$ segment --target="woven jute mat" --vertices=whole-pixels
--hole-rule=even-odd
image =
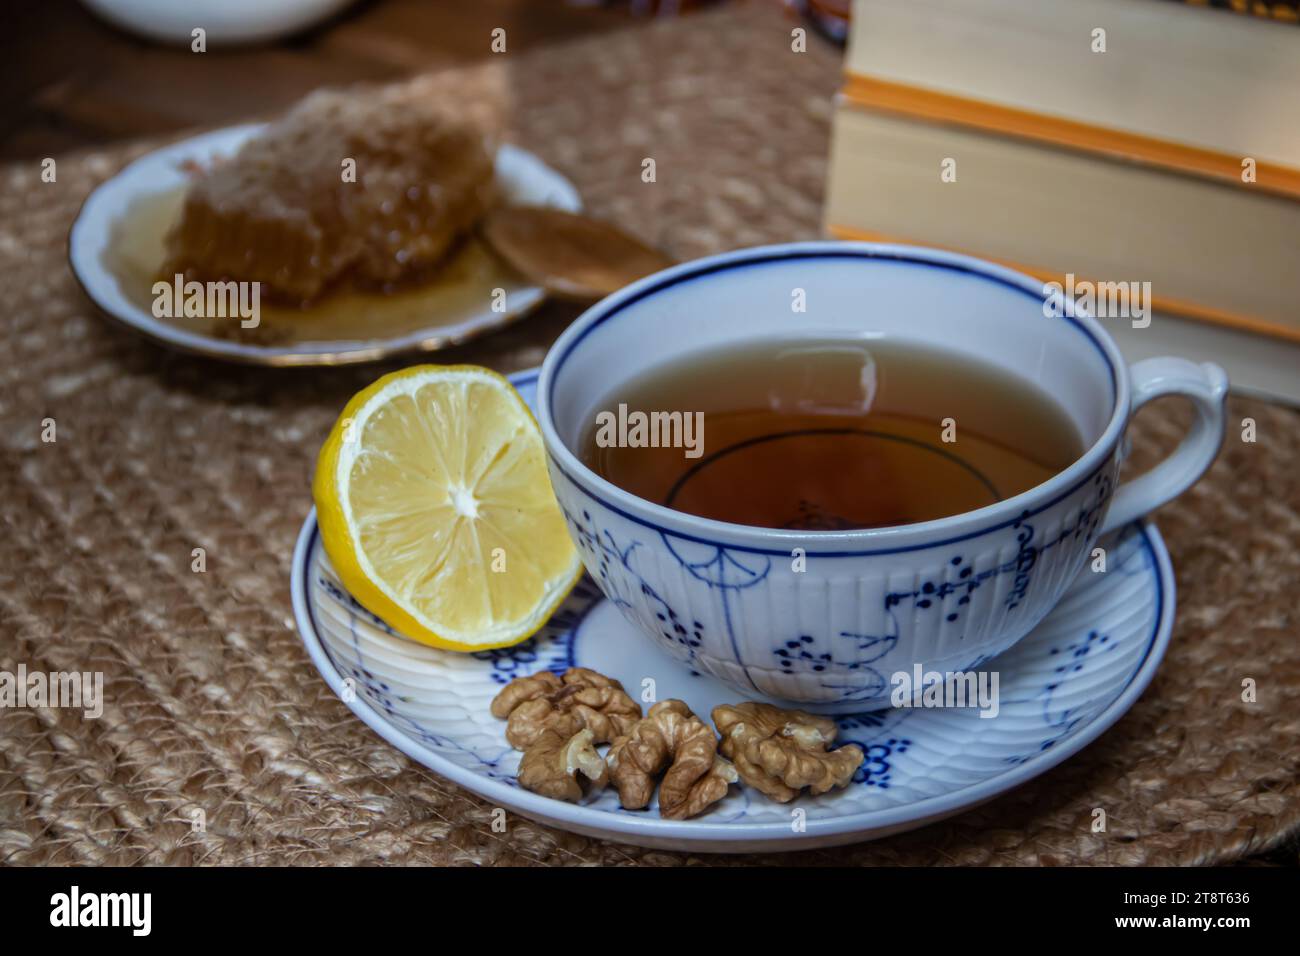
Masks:
[[[67,231],[86,193],[153,143],[58,159],[56,183],[43,183],[37,161],[0,172],[0,342],[0,671],[103,671],[105,710],[95,721],[70,708],[0,710],[0,861],[11,863],[679,864],[697,858],[603,843],[512,818],[506,834],[492,832],[492,807],[404,757],[352,716],[313,669],[293,627],[288,592],[291,550],[310,503],[309,481],[317,448],[348,396],[388,368],[274,371],[239,368],[168,353],[103,321],[83,297],[64,263]],[[876,843],[790,856],[711,858],[717,863],[1198,863],[1235,861],[1277,846],[1300,827],[1300,647],[1296,625],[1300,554],[1300,415],[1267,403],[1232,399],[1228,440],[1211,474],[1157,517],[1177,567],[1178,615],[1170,652],[1149,690],[1110,732],[1060,767],[1002,798],[946,823]],[[838,84],[839,57],[815,41],[803,55],[790,52],[790,22],[761,7],[735,9],[499,60],[511,98],[511,138],[538,153],[577,183],[589,208],[683,258],[745,245],[818,236],[832,93]],[[555,308],[445,357],[509,370],[535,364],[574,311]],[[1171,447],[1188,422],[1184,408],[1157,405],[1142,413],[1132,436],[1139,466]],[[1108,833],[1090,832],[1096,807],[1108,811]],[[1257,442],[1239,440],[1244,418],[1255,419]],[[646,156],[656,159],[656,183],[640,179]],[[1241,700],[1245,677],[1257,682],[1257,703]],[[192,571],[193,548],[206,551],[206,572]],[[46,418],[55,420],[56,442],[41,441]]]

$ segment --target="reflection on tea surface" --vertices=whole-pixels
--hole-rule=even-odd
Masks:
[[[1076,460],[1084,449],[1079,434],[1065,412],[1037,386],[983,362],[938,349],[890,339],[766,339],[737,348],[704,351],[644,373],[605,397],[596,409],[621,415],[630,425],[613,434],[589,422],[580,447],[581,460],[604,478],[642,498],[702,517],[767,528],[834,530],[891,526],[941,518],[992,504],[1038,485]],[[687,456],[665,413],[677,413],[683,422],[703,413],[703,440],[696,456]],[[645,427],[637,431],[636,412],[645,413]]]

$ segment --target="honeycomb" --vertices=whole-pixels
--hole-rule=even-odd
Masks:
[[[460,236],[472,228],[494,199],[492,135],[483,123],[470,119],[426,82],[393,87],[316,92],[244,145],[234,155],[196,174],[184,200],[180,218],[167,237],[169,260],[163,273],[204,281],[261,281],[263,295],[278,301],[306,304],[343,281],[384,290],[437,264]]]

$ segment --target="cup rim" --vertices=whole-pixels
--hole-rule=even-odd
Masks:
[[[1102,355],[1111,374],[1113,408],[1102,434],[1073,463],[1044,482],[1008,499],[973,510],[922,522],[864,529],[809,531],[765,528],[705,518],[669,508],[629,493],[586,467],[559,437],[552,416],[552,392],[565,361],[586,335],[630,306],[668,288],[751,265],[794,259],[883,259],[973,275],[1029,295],[1040,304],[1062,297],[1060,293],[1045,295],[1043,281],[1005,267],[967,255],[913,245],[839,241],[807,241],[754,247],[692,260],[640,279],[588,308],[557,339],[545,356],[537,386],[537,417],[552,466],[607,508],[654,531],[707,545],[760,554],[788,556],[796,546],[807,556],[865,556],[896,553],[958,542],[1018,522],[1056,504],[1092,480],[1105,468],[1127,422],[1130,401],[1130,384],[1125,361],[1109,333],[1083,308],[1057,309],[1057,321],[1069,321]]]

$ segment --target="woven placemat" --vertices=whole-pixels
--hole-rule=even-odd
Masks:
[[[85,194],[148,144],[58,159],[56,183],[43,183],[36,161],[0,171],[0,320],[6,354],[0,378],[0,670],[102,670],[107,702],[98,721],[67,709],[0,710],[0,863],[375,863],[460,864],[681,863],[693,858],[604,843],[511,818],[508,833],[493,833],[490,806],[405,758],[353,717],[313,669],[292,625],[288,586],[294,538],[310,505],[309,480],[319,443],[348,396],[387,368],[271,371],[238,368],[168,353],[103,321],[82,296],[65,265],[66,233]],[[712,858],[721,863],[1196,863],[1233,861],[1277,845],[1300,826],[1300,652],[1296,627],[1300,529],[1300,416],[1266,403],[1232,399],[1230,420],[1255,419],[1258,441],[1244,443],[1235,424],[1211,474],[1158,517],[1177,570],[1179,609],[1171,649],[1151,688],[1114,729],[1067,763],[1011,794],[946,823],[872,844],[790,856]],[[817,237],[837,53],[814,41],[803,55],[790,52],[790,22],[764,6],[743,7],[499,60],[512,96],[512,137],[572,177],[590,208],[682,258],[755,243]],[[574,311],[552,308],[522,324],[447,356],[508,370],[535,364]],[[1171,447],[1187,423],[1185,409],[1158,404],[1142,414],[1132,436],[1139,464]],[[1094,807],[1108,811],[1108,833],[1091,833]],[[1240,699],[1246,677],[1258,682],[1258,703]],[[642,159],[656,159],[656,183],[641,181]],[[41,441],[45,418],[56,421],[56,442]],[[206,550],[206,572],[191,570],[196,547]]]

